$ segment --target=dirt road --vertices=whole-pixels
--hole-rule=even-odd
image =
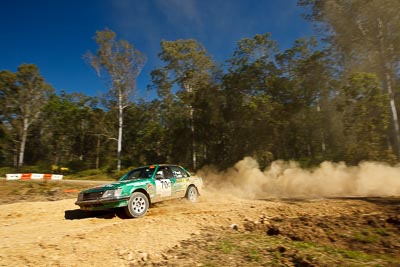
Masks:
[[[308,252],[301,249],[293,249],[292,242],[313,242],[320,246],[359,251],[372,255],[373,260],[366,261],[389,266],[397,266],[396,261],[400,262],[398,252],[400,248],[399,213],[400,198],[384,199],[325,199],[280,201],[276,200],[245,200],[226,195],[217,197],[215,193],[206,192],[195,205],[183,200],[170,201],[152,206],[144,218],[127,220],[119,218],[113,213],[100,213],[89,216],[78,210],[74,203],[75,199],[38,202],[25,202],[0,205],[0,266],[135,266],[139,265],[160,266],[183,266],[258,266],[274,262],[278,265],[294,266],[300,262],[305,266],[321,266],[325,263],[341,265],[341,261],[324,260],[317,257],[308,259],[303,257]],[[246,247],[253,245],[242,240],[250,240],[252,236],[263,238],[255,243],[270,242],[257,248],[258,257],[243,258],[240,252],[242,248],[233,244],[227,250],[225,245],[240,237],[242,241],[236,241]],[[273,255],[281,253],[279,260]],[[271,245],[271,240],[278,241]]]
[[[1,235],[3,241],[0,245],[0,263],[5,266],[17,265],[24,266],[36,266],[41,265],[58,266],[94,266],[124,266],[137,259],[144,259],[154,257],[160,257],[163,251],[176,245],[181,241],[200,233],[202,228],[216,224],[228,226],[236,216],[232,216],[234,212],[250,205],[245,201],[238,201],[234,207],[224,205],[220,202],[208,201],[204,200],[194,205],[182,200],[166,202],[151,208],[146,216],[140,219],[131,220],[121,219],[112,213],[100,213],[90,217],[78,210],[74,204],[75,198],[52,202],[30,202],[2,205],[0,212]]]

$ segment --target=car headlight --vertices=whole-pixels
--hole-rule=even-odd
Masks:
[[[108,190],[103,193],[102,198],[108,198],[117,197],[121,196],[122,188],[117,188],[119,189]]]

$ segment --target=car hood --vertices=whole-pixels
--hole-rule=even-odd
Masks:
[[[86,192],[98,192],[102,191],[115,189],[120,188],[126,186],[138,186],[147,185],[145,184],[149,183],[149,179],[137,179],[133,180],[129,180],[119,181],[107,184],[101,185],[85,190],[83,191]]]

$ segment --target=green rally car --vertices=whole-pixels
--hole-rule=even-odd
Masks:
[[[198,195],[201,193],[203,186],[202,178],[198,176],[193,176],[181,166],[175,165],[159,164],[161,165],[151,165],[138,168],[132,170],[127,173],[117,182],[96,187],[85,190],[79,193],[76,203],[83,210],[101,210],[117,208],[122,208],[128,217],[135,218],[144,216],[146,213],[150,204],[170,199],[186,197],[190,202],[196,202]]]

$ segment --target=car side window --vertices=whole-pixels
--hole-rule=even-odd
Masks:
[[[172,171],[174,176],[177,178],[182,178],[189,177],[188,173],[180,167],[176,166],[171,166]]]
[[[162,167],[159,168],[156,174],[156,178],[159,179],[170,179],[174,177],[172,170],[170,168],[162,166]]]
[[[164,170],[164,177],[167,179],[175,178],[174,177],[172,170],[168,167],[167,166]]]
[[[184,177],[190,177],[190,174],[184,169],[180,167],[178,168],[181,169],[182,172]]]
[[[181,169],[175,166],[171,166],[172,171],[174,176],[177,178],[183,178],[184,176],[184,175]]]

